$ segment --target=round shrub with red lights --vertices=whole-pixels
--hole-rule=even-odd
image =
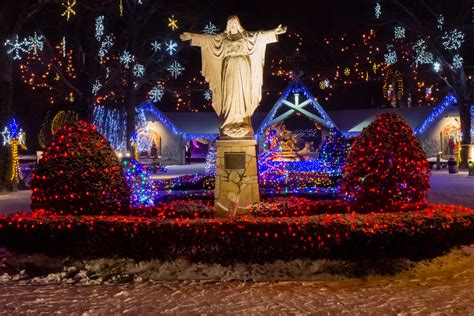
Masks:
[[[355,141],[349,153],[344,170],[342,191],[346,199],[353,202],[355,210],[361,212],[376,211],[385,211],[398,208],[398,205],[406,203],[416,203],[424,201],[429,187],[430,169],[426,156],[413,132],[400,115],[393,113],[387,113],[380,115],[366,128],[362,132]]]
[[[119,214],[130,207],[130,192],[122,167],[108,141],[96,130],[95,126],[83,121],[78,121],[67,125],[59,129],[53,137],[32,177],[32,210],[43,210],[58,214],[92,215],[99,214]]]

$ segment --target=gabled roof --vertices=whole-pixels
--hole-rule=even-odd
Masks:
[[[297,79],[292,80],[281,96],[269,112],[259,127],[256,133],[257,137],[263,133],[265,129],[292,116],[298,112],[321,125],[327,128],[332,128],[336,126],[330,117],[316,100],[311,93],[301,81],[298,77]],[[286,108],[286,111],[277,115],[278,111]],[[300,96],[304,96],[304,100],[300,101]],[[310,109],[304,107],[310,104]],[[290,97],[295,100],[291,102]]]

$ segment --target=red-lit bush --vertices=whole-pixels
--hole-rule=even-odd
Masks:
[[[399,203],[415,203],[424,201],[429,187],[430,168],[425,154],[411,129],[405,122],[401,116],[395,113],[387,113],[378,116],[376,120],[363,130],[354,143],[347,160],[344,170],[342,192],[347,200],[353,201],[356,211],[384,211],[396,208]]]
[[[59,214],[120,214],[123,210],[128,209],[130,201],[130,192],[126,182],[124,172],[114,152],[105,138],[97,132],[94,126],[82,121],[78,121],[61,127],[53,137],[32,177],[32,210],[44,210]]]
[[[418,210],[406,212],[358,214],[350,213],[292,217],[252,217],[233,219],[198,218],[188,219],[179,218],[173,219],[127,216],[59,216],[38,212],[0,216],[0,245],[12,250],[26,252],[39,252],[70,257],[130,257],[140,259],[158,258],[165,259],[187,258],[193,261],[218,261],[223,262],[288,260],[298,258],[361,258],[386,256],[416,257],[437,255],[455,245],[468,244],[474,242],[474,210],[458,206],[440,205],[428,205]]]

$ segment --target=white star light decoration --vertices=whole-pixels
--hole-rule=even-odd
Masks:
[[[127,51],[124,51],[122,55],[120,57],[120,62],[126,67],[124,68],[129,68],[129,65],[133,62],[134,62],[135,59],[136,58]]]
[[[180,65],[177,61],[174,61],[167,69],[170,73],[173,78],[177,78],[178,76],[182,74],[182,72],[185,68]]]
[[[103,25],[104,20],[104,16],[100,16],[96,18],[96,20],[95,29],[96,27],[95,36],[97,40],[99,42],[104,34],[104,23]]]
[[[169,53],[170,56],[174,54],[175,51],[176,53],[177,47],[177,43],[171,40],[167,43],[165,41],[165,46],[166,46],[165,50]]]
[[[394,35],[395,39],[400,39],[405,38],[405,31],[406,31],[404,27],[399,26],[395,26],[394,29]]]
[[[375,7],[374,10],[374,14],[377,19],[379,19],[381,15],[381,6],[379,2],[377,2]]]
[[[164,94],[164,87],[160,84],[158,84],[158,85],[154,87],[149,91],[148,96],[152,101],[153,102],[155,103],[161,100]]]
[[[152,51],[156,53],[157,52],[161,50],[161,43],[159,43],[156,41],[155,41],[151,43],[151,47]]]
[[[417,67],[422,64],[429,64],[433,62],[433,57],[432,53],[426,51],[427,47],[425,42],[423,39],[419,39],[415,45],[414,44],[413,48],[415,52],[415,66]]]
[[[65,10],[62,14],[61,16],[66,16],[66,20],[68,21],[69,20],[71,15],[76,15],[76,10],[75,12],[74,7],[76,4],[76,0],[73,1],[67,0],[67,2],[63,2],[62,4],[65,8]]]
[[[435,72],[439,72],[441,69],[441,64],[438,62],[434,62],[433,65],[433,69]]]
[[[461,69],[463,66],[463,57],[462,57],[458,54],[457,54],[453,56],[452,65],[454,69]]]
[[[139,64],[135,64],[133,67],[133,75],[136,77],[142,77],[144,76],[145,68],[143,65]]]
[[[211,90],[207,90],[204,92],[204,96],[205,100],[210,101],[212,98],[212,92]]]
[[[211,22],[210,22],[204,27],[203,32],[203,33],[211,35],[215,34],[220,30]]]
[[[385,55],[384,53],[384,58],[385,62],[389,65],[391,65],[397,62],[397,55],[396,51],[393,50],[393,45],[387,45],[387,49],[388,51]]]
[[[450,32],[448,31],[444,33],[442,37],[443,41],[443,46],[448,50],[455,50],[459,49],[464,41],[464,33],[455,29]]]
[[[21,58],[20,52],[21,53],[30,51],[28,49],[29,43],[28,41],[24,39],[21,42],[17,34],[16,37],[14,41],[7,40],[4,44],[4,45],[7,49],[7,53],[10,54],[14,53],[13,59],[16,60],[20,60]]]
[[[98,91],[102,88],[102,85],[99,80],[96,80],[92,87],[92,94],[95,95],[99,92]]]

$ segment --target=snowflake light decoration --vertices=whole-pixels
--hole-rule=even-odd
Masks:
[[[175,53],[177,49],[177,43],[171,40],[167,43],[165,41],[165,46],[166,46],[165,50],[169,53],[170,56],[173,55],[174,51]]]
[[[461,69],[463,66],[463,57],[462,57],[458,54],[457,54],[453,56],[452,65],[454,69]]]
[[[66,57],[66,39],[64,35],[61,42],[62,53],[63,57]]]
[[[320,80],[319,87],[322,91],[323,90],[327,88],[329,88],[330,84],[330,83],[329,79],[325,79],[321,81]]]
[[[105,56],[105,54],[107,54],[110,48],[114,45],[112,36],[108,35],[106,36],[105,36],[101,43],[101,46],[98,52],[98,55],[101,61]]]
[[[95,29],[95,36],[97,40],[99,42],[104,34],[104,16],[99,16],[96,18]]]
[[[99,80],[96,80],[92,87],[92,94],[95,95],[99,92],[98,91],[102,88],[102,85]]]
[[[443,15],[439,15],[437,18],[437,27],[440,31],[441,30],[443,29],[444,21],[444,17]]]
[[[182,72],[185,68],[180,65],[177,61],[174,61],[167,69],[170,73],[172,77],[177,78],[180,74],[181,76]]]
[[[215,34],[220,30],[211,22],[210,22],[206,25],[205,26],[203,30],[203,33],[211,35]]]
[[[161,50],[161,43],[159,43],[156,41],[155,41],[151,43],[151,47],[152,51],[156,53],[157,52],[160,50]]]
[[[415,62],[415,66],[417,67],[422,64],[429,64],[433,62],[433,57],[432,53],[425,51],[427,50],[427,46],[424,40],[423,39],[419,39],[413,47],[413,49],[415,52],[414,60]]]
[[[388,51],[385,55],[384,53],[384,58],[385,62],[389,65],[395,64],[397,61],[397,55],[396,51],[393,50],[393,45],[387,45],[387,51]]]
[[[39,35],[35,32],[33,36],[29,36],[27,39],[28,47],[28,51],[33,51],[35,55],[37,54],[37,50],[42,51],[44,47],[44,37],[43,35]]]
[[[435,72],[439,72],[441,69],[441,64],[438,62],[434,62],[433,65],[433,69]]]
[[[76,4],[76,0],[73,1],[67,0],[67,2],[63,2],[62,5],[63,6],[65,7],[65,11],[63,12],[61,16],[66,16],[66,20],[68,21],[69,20],[71,15],[76,15],[76,11],[75,11],[74,7]]]
[[[344,70],[344,74],[345,76],[349,76],[351,72],[350,68],[348,67],[347,66]]]
[[[400,39],[405,38],[405,33],[406,29],[404,27],[400,26],[395,26],[394,29],[394,35],[395,39]]]
[[[204,92],[204,96],[205,100],[210,101],[212,98],[212,92],[211,90],[207,90]]]
[[[151,102],[155,102],[155,103],[161,100],[164,94],[164,87],[160,84],[158,84],[150,90],[148,94],[148,97],[153,101]]]
[[[381,6],[379,2],[377,2],[374,9],[374,14],[377,20],[378,19],[379,19],[381,15]]]
[[[178,20],[175,19],[173,14],[169,19],[168,17],[168,27],[169,27],[173,30],[174,30],[178,28],[177,24]]]
[[[129,51],[124,51],[120,57],[120,62],[128,69],[130,64],[135,61],[135,57],[128,52]]]
[[[7,49],[7,53],[10,54],[14,53],[13,59],[16,60],[20,60],[21,58],[20,52],[21,53],[30,51],[29,50],[29,43],[28,41],[24,39],[21,42],[17,34],[16,37],[14,41],[6,40],[7,41],[3,44]]]
[[[443,46],[448,50],[455,50],[459,49],[464,41],[464,33],[455,29],[450,32],[448,31],[444,33],[442,37],[443,41]]]
[[[145,68],[143,65],[139,64],[135,64],[133,67],[133,75],[136,77],[142,77],[144,76]]]

